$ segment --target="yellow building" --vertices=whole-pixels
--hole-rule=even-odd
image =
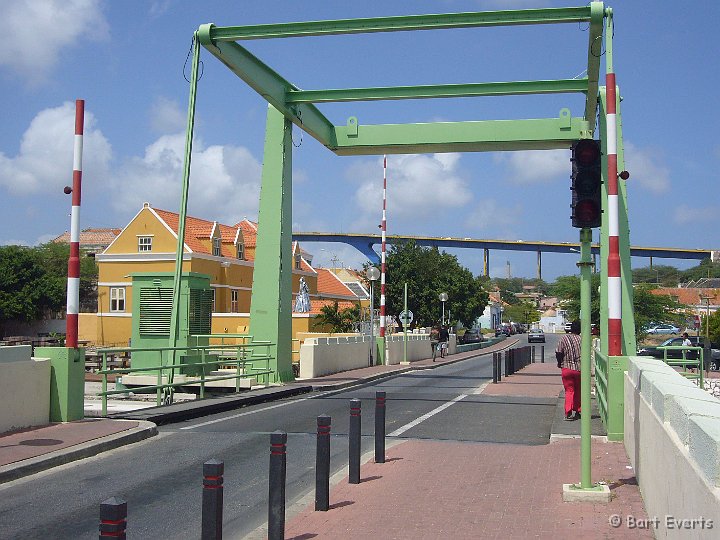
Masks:
[[[101,346],[126,346],[131,335],[132,297],[131,273],[174,272],[179,217],[177,213],[156,209],[145,203],[142,208],[108,247],[95,257],[98,267],[98,314],[81,314],[80,339]],[[196,272],[209,275],[213,292],[212,334],[243,333],[248,327],[257,230],[257,224],[246,219],[232,226],[187,216],[182,272]],[[297,295],[301,277],[307,285],[311,304],[309,313],[293,313],[293,333],[313,331],[313,317],[319,313],[322,305],[338,300],[342,308],[362,299],[328,271],[311,267],[312,257],[293,242],[293,296]]]

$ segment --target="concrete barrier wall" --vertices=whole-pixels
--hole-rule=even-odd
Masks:
[[[712,521],[712,530],[720,529],[720,401],[685,378],[661,361],[644,357],[628,357],[628,370],[625,376],[625,404],[624,439],[628,455],[636,473],[648,515],[659,519],[655,533],[657,538],[707,538],[714,534],[708,531],[708,520]],[[696,520],[691,522],[676,520]]]
[[[300,347],[300,378],[310,378],[369,366],[370,337],[366,336],[341,336],[339,337],[321,337],[306,338]],[[426,334],[407,334],[407,360],[411,362],[429,358],[431,354],[430,337]],[[404,336],[396,334],[386,337],[387,355],[387,361],[390,365],[402,363],[404,356]],[[455,343],[453,334],[449,348],[451,354],[454,349]]]
[[[31,346],[27,345],[0,347],[0,412],[0,433],[33,426],[48,424],[50,407],[50,386],[51,368],[49,359],[31,359]]]

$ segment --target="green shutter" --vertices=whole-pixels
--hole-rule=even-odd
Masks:
[[[142,335],[169,336],[172,306],[173,288],[144,288],[140,289],[140,309],[139,332]]]

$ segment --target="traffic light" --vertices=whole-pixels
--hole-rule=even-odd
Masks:
[[[601,201],[601,151],[599,142],[591,139],[582,139],[573,144],[571,161],[572,165],[572,226],[578,228],[591,228],[600,226],[602,210]]]

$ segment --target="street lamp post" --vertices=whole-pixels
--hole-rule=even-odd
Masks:
[[[374,283],[380,276],[380,271],[374,266],[370,266],[365,274],[370,282],[370,347],[369,364],[370,366],[374,365],[374,352],[375,348],[374,337]]]
[[[445,322],[445,303],[448,299],[448,297],[447,293],[443,292],[439,294],[439,299],[442,303],[442,314],[441,325],[444,326]]]

